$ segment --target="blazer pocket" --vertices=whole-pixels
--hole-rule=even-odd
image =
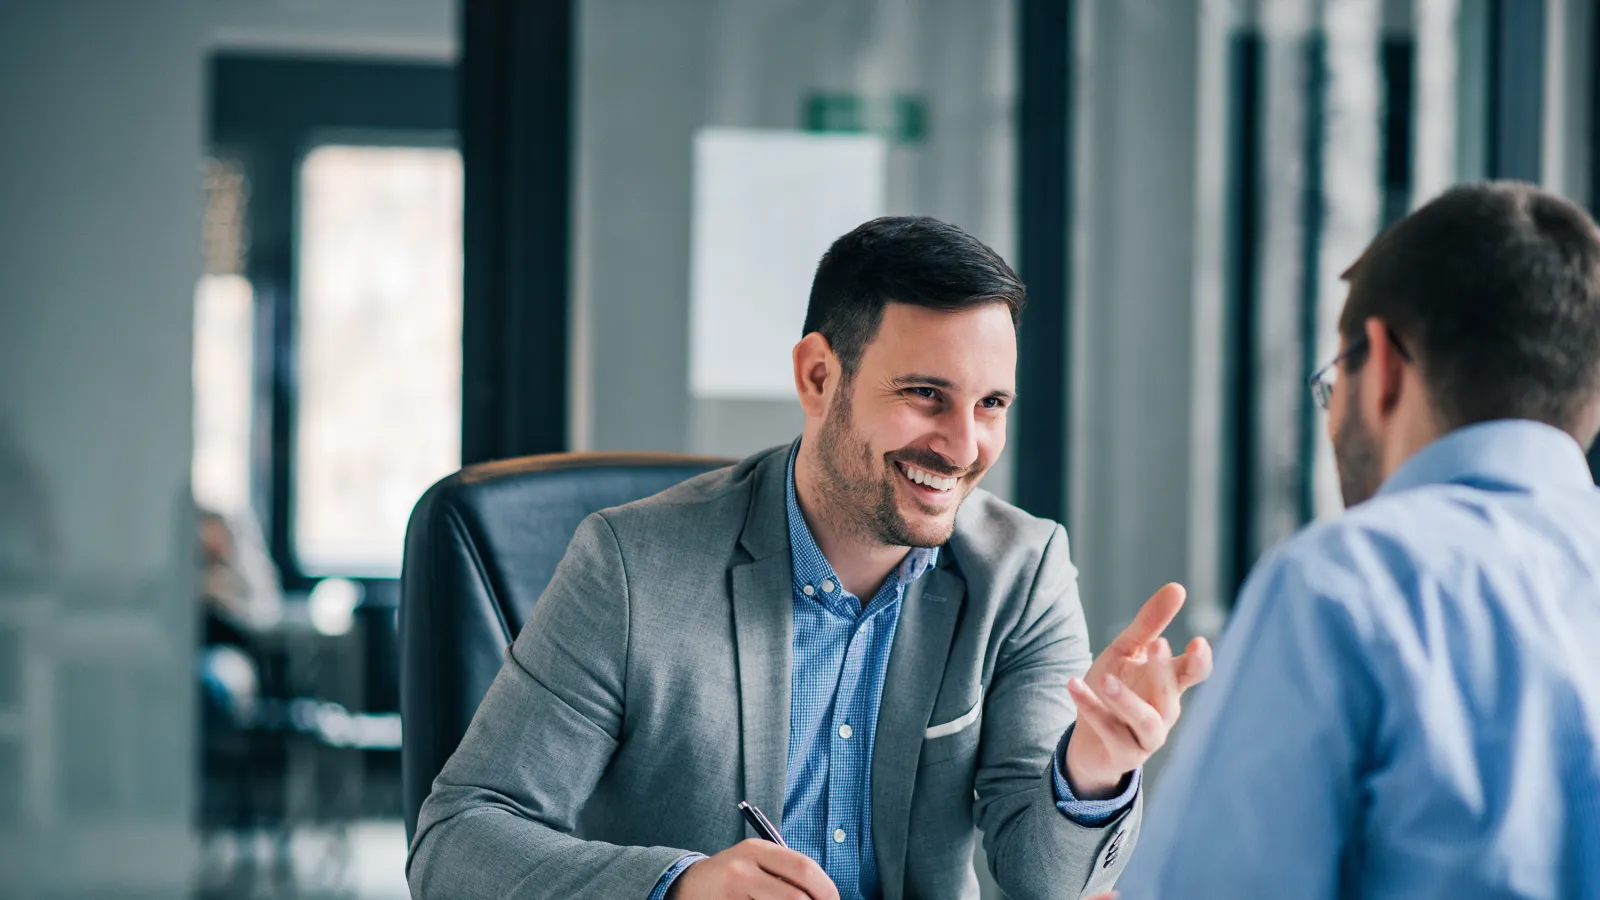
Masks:
[[[978,726],[982,718],[983,696],[980,688],[979,698],[970,710],[950,721],[932,726],[925,730],[923,745],[918,765],[928,765],[967,756],[976,749],[981,730]]]
[[[925,740],[933,740],[952,735],[971,727],[977,723],[981,717],[983,702],[983,688],[980,686],[978,699],[969,710],[953,720],[927,728],[925,732]]]

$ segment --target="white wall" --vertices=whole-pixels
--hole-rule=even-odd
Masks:
[[[962,225],[1014,260],[1014,31],[1012,3],[967,4],[926,0],[677,0],[669,4],[637,0],[589,0],[579,5],[576,214],[574,279],[576,308],[574,438],[578,448],[743,454],[793,438],[802,421],[797,402],[709,400],[692,397],[687,386],[693,135],[703,125],[800,128],[802,103],[810,91],[855,91],[872,98],[912,92],[925,98],[930,122],[925,141],[890,151],[889,213],[933,215]],[[985,486],[1010,494],[1009,457],[991,473]]]
[[[1191,587],[1190,607],[1216,609],[1215,543],[1191,539],[1216,532],[1215,484],[1219,471],[1216,395],[1221,388],[1217,344],[1220,340],[1215,231],[1223,227],[1215,184],[1221,178],[1220,107],[1202,124],[1202,88],[1220,90],[1223,30],[1216,26],[1219,4],[1189,3],[1156,5],[1090,0],[1079,4],[1076,108],[1077,196],[1074,210],[1075,254],[1073,371],[1073,505],[1069,523],[1091,635],[1098,648],[1122,629],[1149,594],[1170,580]],[[1203,37],[1210,42],[1203,71],[1200,52]]]
[[[192,869],[195,754],[193,519],[190,507],[192,293],[200,270],[200,214],[206,57],[214,46],[448,59],[455,49],[452,0],[54,0],[0,4],[0,211],[0,897],[184,896]]]
[[[202,129],[201,6],[193,0],[127,4],[111,0],[0,4],[0,183],[0,426],[15,443],[12,467],[33,467],[19,482],[33,485],[32,496],[11,494],[0,518],[47,524],[56,551],[27,553],[0,580],[0,617],[25,637],[10,743],[21,751],[0,764],[0,790],[20,790],[16,821],[0,826],[0,846],[7,847],[0,890],[9,896],[100,890],[155,896],[177,894],[188,877],[188,830],[193,796],[193,589],[188,498],[191,408],[190,365],[192,295],[199,262],[199,171]]]

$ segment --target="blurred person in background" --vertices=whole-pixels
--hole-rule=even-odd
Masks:
[[[198,547],[201,567],[199,588],[202,644],[200,670],[205,720],[208,727],[244,728],[251,724],[260,698],[262,661],[257,636],[276,625],[282,616],[282,596],[277,571],[270,558],[260,528],[248,513],[229,516],[202,508],[198,518]]]
[[[208,623],[206,627],[207,642],[229,642],[235,635],[272,628],[282,617],[282,595],[277,572],[268,552],[259,524],[250,513],[226,515],[208,510],[200,510],[198,533],[202,565],[201,596]]]
[[[1199,639],[1178,655],[1161,635],[1185,599],[1177,584],[1160,589],[1118,639],[1093,658],[1064,530],[977,489],[1005,445],[1007,410],[1015,396],[1016,327],[1025,299],[1019,278],[994,251],[953,226],[921,217],[871,221],[835,242],[819,264],[792,369],[806,423],[798,441],[585,521],[422,809],[407,868],[413,897],[631,900],[756,898],[972,900],[979,893],[971,859],[979,830],[998,885],[1014,900],[1074,898],[1109,887],[1124,867],[1139,826],[1140,769],[1178,719],[1180,694],[1210,673],[1209,647]],[[749,839],[736,805],[745,798],[766,809],[787,845]]]
[[[1600,898],[1600,498],[1583,456],[1600,426],[1600,231],[1578,207],[1527,184],[1487,183],[1453,189],[1382,233],[1348,272],[1338,357],[1312,380],[1317,401],[1325,407],[1347,513],[1313,525],[1268,554],[1251,573],[1223,640],[1212,685],[1193,705],[1122,888],[1123,900],[1162,898]]]

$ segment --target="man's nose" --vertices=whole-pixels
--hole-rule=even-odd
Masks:
[[[941,455],[950,465],[959,469],[970,469],[977,461],[979,453],[977,423],[971,410],[952,410],[940,419],[938,430],[929,448]]]

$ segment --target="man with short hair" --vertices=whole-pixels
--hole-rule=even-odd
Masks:
[[[1326,409],[1347,513],[1311,526],[1269,554],[1251,574],[1219,650],[1217,677],[1195,705],[1155,799],[1147,832],[1122,887],[1123,900],[1194,898],[1600,898],[1600,498],[1583,458],[1600,425],[1600,233],[1584,211],[1528,184],[1490,183],[1455,188],[1382,233],[1346,275],[1351,289],[1340,322],[1340,353],[1311,383]]]
[[[1015,388],[1016,326],[1025,297],[1017,276],[993,251],[957,228],[923,217],[871,221],[835,243],[819,264],[793,369],[806,425],[799,441],[585,521],[421,812],[407,871],[414,897],[699,900],[734,898],[974,900],[974,832],[981,829],[995,879],[1012,900],[1078,897],[1110,887],[1125,864],[1139,824],[1140,768],[1178,719],[1180,694],[1210,673],[1209,646],[1198,640],[1177,656],[1161,634],[1184,601],[1181,587],[1165,586],[1093,664],[1065,532],[977,489],[1003,448]],[[767,813],[788,846],[751,839],[736,807],[744,799]]]

